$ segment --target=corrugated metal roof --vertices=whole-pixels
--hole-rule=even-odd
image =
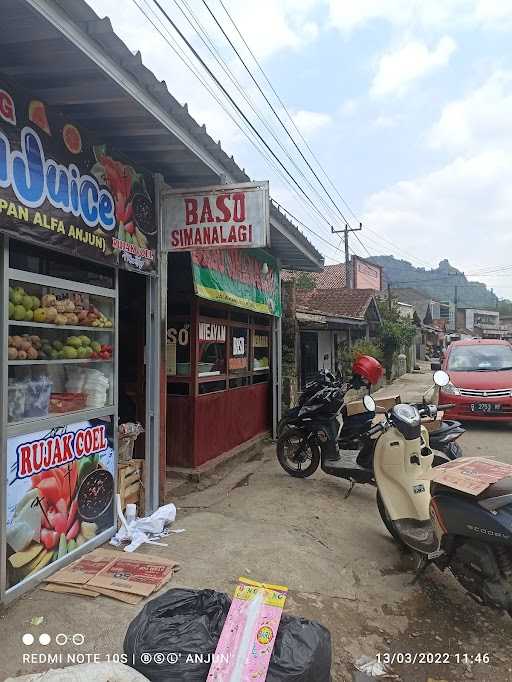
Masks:
[[[100,140],[108,143],[138,164],[163,175],[167,183],[174,187],[215,184],[220,181],[245,182],[251,179],[208,133],[190,115],[186,104],[182,105],[169,93],[165,81],[158,81],[152,72],[144,66],[140,52],[133,54],[115,33],[108,18],[101,19],[83,0],[2,0],[2,33],[0,37],[0,71],[63,113],[71,120],[81,124]],[[285,267],[313,270],[321,269],[323,262],[321,254],[302,234],[297,227],[271,204],[271,216],[274,224],[271,233],[272,250]]]

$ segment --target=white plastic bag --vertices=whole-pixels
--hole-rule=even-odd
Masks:
[[[137,671],[130,667],[120,663],[108,662],[100,662],[102,663],[84,664],[51,670],[43,673],[34,673],[14,678],[8,677],[4,682],[122,682],[147,682],[147,678]]]

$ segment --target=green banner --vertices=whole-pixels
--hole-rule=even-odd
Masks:
[[[196,294],[206,299],[277,317],[281,317],[280,278],[276,261],[265,252],[254,249],[249,250],[235,249],[216,249],[212,250],[196,251],[191,253],[193,275]]]

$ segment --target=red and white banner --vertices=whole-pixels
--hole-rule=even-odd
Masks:
[[[224,185],[199,189],[171,191],[164,196],[164,250],[173,251],[185,251],[226,248],[255,248],[268,246],[269,240],[269,202],[268,181],[253,183],[246,183],[235,185]]]

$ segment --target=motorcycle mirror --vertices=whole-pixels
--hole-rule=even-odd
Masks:
[[[450,378],[448,374],[443,370],[439,370],[434,373],[433,378],[435,385],[442,387],[446,386],[450,381]]]
[[[376,406],[375,400],[369,395],[365,395],[363,399],[363,404],[365,408],[368,412],[375,412]]]

